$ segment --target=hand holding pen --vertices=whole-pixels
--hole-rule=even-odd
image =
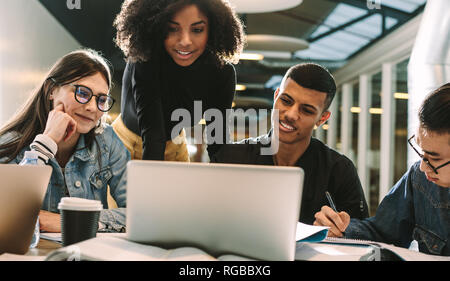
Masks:
[[[350,217],[347,213],[343,211],[339,212],[338,211],[331,196],[328,191],[324,193],[331,207],[325,206],[322,207],[320,212],[315,213],[315,220],[313,224],[316,225],[326,226],[330,227],[328,234],[328,236],[333,237],[343,237],[345,233],[345,229],[346,229],[350,222]]]
[[[329,203],[330,203],[330,207],[332,208],[334,212],[338,213],[338,212],[333,200],[332,199],[332,198],[329,192],[327,191],[326,190],[325,194]]]

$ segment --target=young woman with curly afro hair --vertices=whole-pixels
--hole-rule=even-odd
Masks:
[[[208,138],[208,153],[210,158],[229,137],[225,111],[230,108],[234,97],[236,81],[235,69],[232,64],[237,63],[245,41],[242,24],[227,0],[131,0],[124,3],[113,24],[117,30],[116,43],[122,50],[127,60],[127,64],[123,75],[121,113],[113,125],[117,133],[131,153],[133,159],[158,160],[189,161],[184,130],[179,128],[178,121],[172,121],[172,113],[177,109],[185,109],[190,112],[191,126],[197,125],[202,117],[194,113],[194,101],[201,101],[203,115],[207,109],[218,109],[223,115],[222,132],[213,131],[215,136],[223,136],[221,140],[213,143]]]

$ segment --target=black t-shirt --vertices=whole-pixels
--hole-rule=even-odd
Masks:
[[[304,153],[297,161],[296,166],[301,167],[304,171],[305,177],[299,221],[304,223],[311,224],[315,221],[314,214],[320,210],[322,206],[329,205],[325,193],[327,190],[331,195],[338,211],[345,211],[353,218],[362,219],[368,217],[368,209],[361,184],[355,167],[350,159],[343,155],[335,151],[316,139],[312,137],[310,144]],[[247,139],[235,144],[229,144],[222,146],[218,153],[211,158],[211,162],[241,164],[274,165],[273,159],[272,155],[260,155],[261,148],[270,146],[270,135],[268,134],[255,138]]]
[[[139,63],[127,63],[123,76],[122,91],[121,113],[123,121],[126,127],[143,138],[143,160],[164,160],[165,142],[171,138],[173,128],[179,129],[179,123],[188,121],[181,118],[175,121],[171,121],[173,112],[177,109],[185,109],[190,113],[189,127],[196,125],[202,119],[204,112],[210,109],[218,109],[223,115],[222,132],[223,137],[221,143],[225,143],[229,138],[229,133],[226,127],[226,109],[230,109],[234,97],[236,81],[235,68],[230,64],[219,67],[204,54],[197,59],[193,64],[187,67],[182,67],[176,64],[166,53],[158,63],[149,62]],[[217,152],[222,144],[212,144],[207,147],[210,156]],[[202,101],[200,114],[194,111],[194,101]],[[212,117],[208,124],[216,120]],[[217,132],[211,132],[213,138]],[[212,142],[208,139],[208,144]]]

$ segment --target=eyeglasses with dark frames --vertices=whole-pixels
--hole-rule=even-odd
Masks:
[[[424,154],[420,153],[418,149],[417,150],[411,141],[411,140],[415,138],[415,135],[412,135],[408,140],[408,142],[411,147],[419,156],[422,160],[424,162],[432,169],[434,173],[438,174],[438,172],[437,170],[449,164],[450,164],[450,161],[447,162],[437,167],[434,167],[427,158],[424,157]]]
[[[69,84],[70,85],[74,87],[75,87],[74,96],[76,101],[82,104],[87,104],[93,98],[91,97],[95,97],[96,101],[97,107],[100,111],[105,112],[109,111],[112,107],[115,101],[115,99],[111,96],[107,94],[102,94],[94,95],[91,89],[85,86],[81,85]]]

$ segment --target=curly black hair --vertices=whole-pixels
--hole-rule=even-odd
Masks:
[[[186,6],[194,4],[208,18],[209,26],[209,34],[208,41],[205,52],[209,52],[217,64],[221,65],[228,63],[237,63],[241,52],[244,46],[245,40],[242,23],[227,0],[127,0],[123,4],[120,12],[113,23],[117,31],[115,42],[121,49],[128,60],[134,62],[138,61],[143,62],[160,57],[162,51],[164,51],[163,43],[168,34],[168,22],[173,16],[177,12]]]

